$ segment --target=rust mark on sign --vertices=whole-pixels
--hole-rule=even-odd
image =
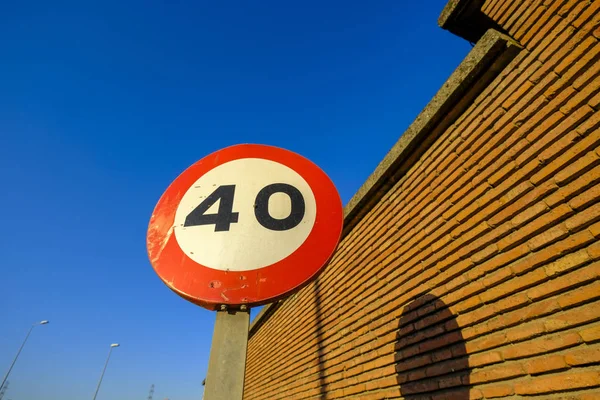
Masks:
[[[248,284],[244,284],[239,287],[226,289],[220,292],[220,296],[226,301],[229,301],[229,299],[226,294],[226,293],[237,290],[242,290],[248,288],[249,286]]]
[[[171,226],[167,232],[163,240],[160,244],[160,246],[158,250],[155,254],[152,261],[153,263],[160,258],[160,257],[170,238],[174,231],[174,226]]]

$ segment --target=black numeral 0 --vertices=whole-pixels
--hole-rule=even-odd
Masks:
[[[280,231],[288,230],[294,228],[301,222],[304,217],[305,211],[305,204],[304,199],[300,191],[296,188],[288,184],[280,183],[276,183],[264,187],[258,194],[255,201],[255,215],[258,222],[264,227],[271,230]],[[282,219],[277,219],[272,217],[269,212],[269,198],[276,193],[284,193],[288,195],[291,202],[291,210],[290,215]]]
[[[271,230],[280,231],[288,230],[297,226],[303,220],[305,213],[305,204],[304,199],[301,193],[298,189],[291,185],[283,183],[276,183],[267,186],[260,190],[255,200],[255,216],[258,222],[264,227]],[[235,190],[235,185],[221,185],[194,209],[185,219],[184,226],[215,225],[215,232],[222,231],[229,231],[231,224],[238,222],[239,213],[233,211],[233,206]],[[272,217],[269,212],[269,201],[271,196],[276,193],[283,193],[289,196],[291,204],[291,211],[289,215],[282,219],[277,219]],[[218,212],[215,214],[205,214],[206,211],[219,200]]]

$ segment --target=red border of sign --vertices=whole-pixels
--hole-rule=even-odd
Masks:
[[[276,147],[253,144],[243,144],[226,148],[211,154],[192,165],[173,181],[158,202],[152,215],[148,229],[147,242],[148,255],[154,270],[168,287],[184,298],[203,307],[213,310],[224,304],[233,308],[243,304],[254,306],[271,302],[290,294],[309,282],[318,274],[330,259],[340,239],[343,223],[343,210],[341,200],[333,183],[321,169],[309,160],[293,152]],[[274,161],[290,167],[304,178],[313,191],[317,208],[314,226],[304,243],[294,252],[284,259],[266,267],[249,271],[221,271],[206,267],[192,260],[180,248],[172,231],[177,207],[187,190],[202,176],[219,165],[241,158],[260,158]]]

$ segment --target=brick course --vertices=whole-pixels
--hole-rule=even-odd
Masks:
[[[384,194],[364,212],[345,235],[333,259],[316,281],[281,303],[250,336],[244,399],[478,399],[511,398],[600,399],[600,125],[600,1],[568,0],[491,0],[483,2],[480,12],[524,46],[520,52],[448,127],[444,128],[401,177],[386,185]]]

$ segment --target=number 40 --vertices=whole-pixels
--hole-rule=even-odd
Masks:
[[[281,231],[292,229],[298,225],[304,217],[305,211],[305,204],[304,199],[300,191],[295,187],[291,185],[283,183],[275,183],[266,186],[258,192],[254,204],[255,217],[262,226],[270,230]],[[214,191],[191,212],[185,219],[184,226],[215,225],[215,232],[222,231],[229,231],[231,223],[238,223],[239,212],[233,212],[233,205],[235,190],[235,185],[221,185]],[[291,203],[291,211],[289,215],[282,219],[278,219],[271,216],[269,212],[269,198],[276,193],[283,193],[289,196]],[[216,214],[205,214],[207,210],[217,202],[219,200],[219,206]]]

